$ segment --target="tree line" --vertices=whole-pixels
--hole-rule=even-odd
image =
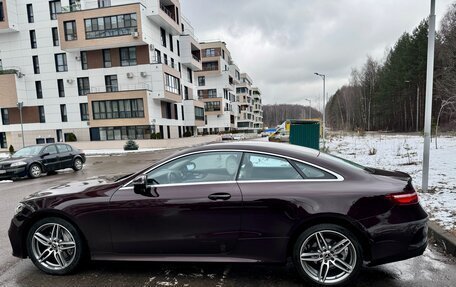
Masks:
[[[389,49],[383,61],[378,61],[369,56],[362,67],[352,69],[348,84],[338,89],[328,102],[326,108],[328,126],[334,129],[355,130],[355,129],[370,130],[407,131],[422,130],[424,125],[424,111],[426,80],[427,52],[428,22],[424,20],[411,32],[402,34],[393,47]],[[432,117],[434,126],[438,117],[441,125],[450,128],[456,128],[456,3],[451,5],[442,20],[440,29],[437,33],[435,47],[435,55],[433,105]]]
[[[285,121],[289,119],[302,119],[317,118],[321,118],[321,113],[315,109],[309,107],[309,106],[285,104],[276,104],[272,105],[263,105],[263,122],[265,127],[273,128],[281,124]]]

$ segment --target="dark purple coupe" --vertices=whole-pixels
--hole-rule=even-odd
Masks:
[[[210,145],[185,150],[161,161],[144,170],[114,182],[88,181],[67,184],[34,194],[23,200],[17,208],[9,232],[14,256],[24,258],[29,257],[38,268],[49,274],[66,274],[74,271],[84,258],[95,260],[225,262],[284,262],[291,257],[300,275],[310,283],[324,286],[349,284],[355,279],[364,263],[371,266],[410,258],[421,255],[427,246],[427,215],[418,202],[418,197],[407,174],[367,168],[314,150],[290,145],[270,143],[231,143]]]

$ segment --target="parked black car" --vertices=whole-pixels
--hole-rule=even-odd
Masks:
[[[67,144],[61,143],[55,144],[48,144],[28,146],[19,150],[9,158],[0,160],[0,179],[13,179],[27,176],[31,178],[36,178],[43,174],[66,168],[73,168],[73,170],[78,171],[82,169],[85,162],[85,154],[81,151]]]

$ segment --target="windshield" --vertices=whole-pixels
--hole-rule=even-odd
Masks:
[[[12,155],[12,158],[26,157],[35,156],[39,154],[43,147],[41,146],[29,146],[31,147],[26,147],[19,150]]]

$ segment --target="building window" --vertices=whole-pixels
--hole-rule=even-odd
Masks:
[[[105,119],[111,119],[134,118],[144,118],[144,110],[143,99],[128,99],[126,100],[97,101],[92,101],[93,120]]]
[[[105,80],[106,92],[116,92],[119,90],[118,87],[118,82],[117,75],[107,75],[106,77],[105,75]]]
[[[195,107],[195,120],[203,121],[205,120],[204,113],[204,109],[200,107]]]
[[[27,11],[28,23],[34,23],[34,17],[33,8],[32,4],[27,4],[26,7]]]
[[[189,100],[189,91],[187,86],[184,86],[184,98],[185,100]]]
[[[132,66],[137,64],[136,57],[136,47],[129,47],[125,48],[121,48],[119,49],[120,53],[120,58],[121,66]]]
[[[154,63],[158,64],[162,63],[161,58],[161,52],[159,50],[155,49],[154,52]]]
[[[164,64],[167,65],[168,65],[168,58],[166,54],[164,54]]]
[[[171,67],[174,68],[175,68],[175,62],[173,58],[171,58]]]
[[[39,119],[40,123],[44,123],[46,122],[45,117],[45,115],[44,106],[38,106],[39,114]]]
[[[204,49],[203,52],[204,57],[211,57],[218,56],[218,55],[215,48],[207,48],[209,49]]]
[[[53,46],[59,46],[59,40],[58,29],[57,27],[53,27],[52,30],[52,36],[53,42]]]
[[[65,97],[64,84],[64,83],[63,79],[58,79],[57,82],[58,88],[58,92],[60,98]]]
[[[171,52],[174,52],[173,37],[170,33],[169,35],[169,39],[170,47]]]
[[[88,121],[89,119],[88,104],[86,103],[80,103],[80,111],[81,121]]]
[[[87,52],[85,51],[81,51],[80,55],[81,61],[81,66],[82,70],[87,70],[88,68],[88,59]]]
[[[85,27],[86,39],[91,39],[111,37],[121,36],[126,35],[130,35],[135,32],[137,32],[137,17],[136,13],[130,13],[132,14],[127,14],[111,16],[95,18],[85,19]]]
[[[8,109],[2,108],[4,109],[1,109],[2,120],[2,124],[5,125],[9,125],[9,114]]]
[[[180,55],[180,43],[178,39],[176,43],[177,45],[177,53],[179,57]]]
[[[34,74],[40,74],[40,69],[38,56],[36,55],[34,56],[32,56],[33,66],[34,70]]]
[[[193,83],[193,78],[192,76],[193,74],[191,69],[187,67],[187,76],[189,83]]]
[[[77,40],[77,34],[76,23],[73,19],[73,21],[65,21],[64,24],[64,29],[65,39],[66,41],[70,41]]]
[[[108,68],[112,67],[111,52],[111,50],[109,49],[104,49],[102,50],[103,58],[103,66],[104,68]]]
[[[161,36],[161,40],[163,47],[166,47],[166,31],[162,28],[160,28]]]
[[[90,88],[89,79],[88,77],[85,77],[81,78],[77,78],[78,91],[78,95],[80,96],[84,96],[90,93]]]
[[[198,79],[198,86],[205,86],[205,76],[199,76]]]
[[[43,97],[42,90],[42,86],[41,81],[35,81],[36,94],[37,98],[38,99],[42,99]]]
[[[218,101],[214,102],[206,102],[205,105],[205,111],[218,111],[222,110],[220,108],[220,102]]]
[[[111,0],[98,0],[98,8],[106,7],[110,7],[111,5]]]
[[[214,62],[203,62],[202,66],[202,70],[205,71],[213,71],[218,70],[219,66],[218,68],[218,62],[216,61],[212,61]]]
[[[50,19],[52,20],[56,20],[57,18],[57,14],[60,13],[61,13],[61,1],[59,0],[57,1],[50,1],[49,3]]]
[[[4,21],[5,19],[4,9],[3,2],[0,2],[0,22]]]
[[[60,106],[61,120],[62,122],[66,122],[68,121],[67,114],[66,106],[65,104],[61,104]]]
[[[60,54],[55,54],[55,60],[56,72],[64,72],[68,71],[67,61],[66,54],[64,53],[58,53]]]
[[[222,58],[225,59],[225,52],[222,48]]]
[[[36,49],[37,47],[36,34],[35,30],[30,30],[29,33],[30,37],[31,47],[32,49]]]
[[[165,90],[172,93],[176,94],[180,94],[180,81],[179,79],[175,77],[165,73]]]

